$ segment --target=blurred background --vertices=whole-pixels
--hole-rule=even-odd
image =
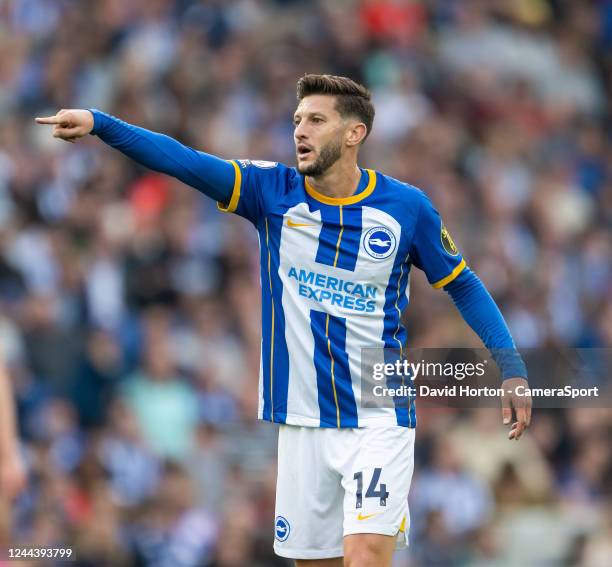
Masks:
[[[32,117],[71,107],[96,107],[223,157],[294,161],[291,118],[295,105],[295,81],[305,72],[345,74],[364,82],[373,90],[378,116],[360,162],[420,187],[431,196],[467,260],[497,300],[520,347],[609,347],[612,343],[612,146],[610,136],[612,72],[612,0],[337,0],[0,0],[0,339],[14,382],[30,485],[15,507],[14,542],[73,545],[82,566],[264,567],[289,565],[272,554],[276,426],[256,423],[260,314],[257,238],[247,221],[218,214],[214,203],[172,179],[144,170],[93,137],[73,145],[52,139],[49,129],[35,126]],[[415,476],[411,492],[411,550],[396,555],[397,566],[512,565],[574,565],[600,567],[612,565],[612,414],[610,410],[574,409],[536,412],[531,430],[518,444],[508,443],[498,410],[419,411]],[[407,321],[410,346],[478,346],[445,293],[431,289],[422,274],[414,272]]]

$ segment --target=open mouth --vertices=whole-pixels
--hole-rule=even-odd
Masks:
[[[298,157],[303,159],[306,158],[311,155],[313,151],[312,148],[305,144],[298,144],[297,147],[297,153]]]

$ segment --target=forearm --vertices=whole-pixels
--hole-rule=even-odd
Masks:
[[[517,350],[509,330],[497,305],[480,280],[469,268],[465,268],[459,276],[443,289],[448,292],[464,319],[477,334],[485,345],[491,352],[494,359],[500,368],[503,379],[514,377],[527,377],[526,368]]]
[[[130,124],[97,110],[91,109],[94,119],[94,127],[91,133],[139,163],[149,168],[172,176],[197,189],[217,201],[228,202],[232,193],[235,175],[234,166],[229,162],[189,147],[168,136],[150,131]]]

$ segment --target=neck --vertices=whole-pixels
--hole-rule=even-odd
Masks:
[[[356,191],[360,181],[361,176],[361,172],[355,161],[347,162],[343,160],[339,160],[321,175],[315,177],[307,176],[308,181],[315,190],[324,195],[334,198],[343,198],[352,196]]]

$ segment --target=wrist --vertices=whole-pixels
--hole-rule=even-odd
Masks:
[[[518,362],[506,365],[502,367],[501,371],[502,377],[502,381],[510,379],[516,379],[518,378],[526,380],[528,379],[527,369],[523,361],[521,360]]]
[[[102,126],[101,113],[96,109],[91,108],[86,110],[92,115],[92,127],[90,131],[90,135],[97,135],[100,131]]]
[[[516,378],[518,377],[526,379],[528,375],[526,366],[518,350],[514,346],[510,348],[495,348],[491,349],[491,353],[500,371],[502,381],[512,378]]]

